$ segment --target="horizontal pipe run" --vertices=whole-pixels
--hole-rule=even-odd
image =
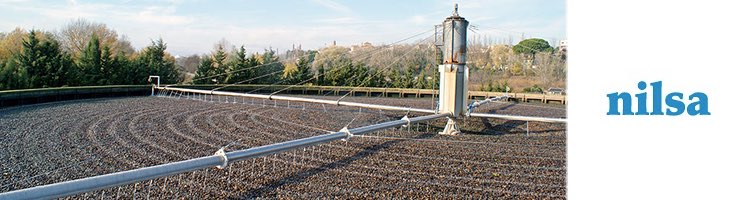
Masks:
[[[27,199],[51,199],[69,196],[86,192],[109,188],[157,178],[185,172],[187,172],[220,165],[223,163],[222,157],[216,156],[206,156],[189,160],[136,169],[108,174],[45,185],[8,192],[0,194],[0,199],[12,199],[16,200]]]
[[[321,135],[305,138],[268,145],[225,153],[229,163],[248,159],[267,155],[279,153],[299,148],[315,145],[321,143],[333,141],[341,139],[346,139],[349,135],[345,132],[337,132]]]
[[[468,113],[472,113],[474,109],[478,107],[493,101],[496,101],[506,99],[510,97],[506,95],[502,96],[499,96],[491,98],[476,102],[473,103],[468,106]]]
[[[359,135],[379,130],[384,129],[405,125],[412,123],[431,120],[446,117],[453,116],[449,113],[444,113],[442,114],[436,114],[417,117],[406,120],[399,120],[386,122],[378,124],[355,128],[348,130],[355,135]]]
[[[157,87],[157,89],[197,93],[202,94],[217,95],[232,96],[254,98],[266,99],[273,100],[282,100],[300,102],[318,103],[322,104],[337,105],[349,106],[366,108],[387,110],[404,111],[418,112],[425,113],[435,113],[435,110],[424,109],[410,108],[394,106],[379,105],[362,103],[318,99],[295,97],[282,96],[274,95],[252,94],[239,93],[233,92],[217,91],[203,90],[182,88],[164,87]]]
[[[497,101],[509,98],[509,96],[499,96],[497,97],[489,98],[481,101],[475,102],[472,104],[471,105],[472,108],[475,108],[485,104],[493,101]]]
[[[492,118],[496,118],[509,120],[530,121],[542,122],[557,123],[567,123],[567,119],[563,118],[556,118],[534,117],[521,116],[507,115],[494,114],[484,113],[470,113],[469,116],[471,117]]]
[[[50,199],[63,197],[138,182],[162,177],[211,167],[222,166],[226,164],[257,157],[284,152],[295,149],[341,139],[346,139],[354,135],[358,135],[411,123],[430,120],[450,116],[447,112],[443,114],[436,114],[392,121],[382,123],[358,128],[321,135],[289,141],[257,147],[217,155],[209,156],[171,163],[119,172],[97,176],[29,188],[4,193],[0,193],[0,200],[5,199]]]
[[[412,118],[408,120],[398,120],[381,123],[358,128],[350,129],[348,132],[342,131],[300,139],[258,147],[226,153],[229,163],[241,160],[273,154],[279,153],[290,150],[314,145],[341,139],[346,139],[351,136],[348,134],[359,135],[375,131],[409,124],[409,123],[425,121],[450,116],[450,114],[446,113],[444,114],[436,114]]]

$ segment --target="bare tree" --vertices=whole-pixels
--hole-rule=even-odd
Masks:
[[[565,63],[563,62],[555,55],[549,52],[536,53],[531,70],[539,81],[543,86],[551,86],[553,82],[555,82],[564,79],[565,73]]]
[[[11,55],[19,53],[22,47],[23,38],[29,34],[24,30],[20,28],[16,28],[11,32],[7,33],[3,33],[3,37],[0,40],[0,61],[5,60],[11,57]]]
[[[135,52],[130,43],[125,36],[119,38],[116,31],[109,29],[105,24],[101,23],[90,22],[84,19],[80,19],[73,21],[61,29],[57,36],[64,50],[76,56],[86,47],[92,35],[97,35],[103,46],[108,46],[115,54],[121,52],[129,55]]]
[[[179,67],[184,71],[188,73],[195,73],[199,65],[201,60],[199,55],[196,54],[191,56],[176,58],[176,62]]]

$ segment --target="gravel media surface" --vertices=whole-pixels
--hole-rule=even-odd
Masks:
[[[395,198],[442,199],[448,198],[493,199],[564,199],[566,194],[566,125],[536,122],[527,122],[496,119],[472,118],[458,121],[464,134],[456,136],[436,135],[445,125],[445,119],[416,124],[409,127],[388,129],[343,141],[336,141],[274,155],[237,162],[222,170],[206,169],[73,196],[72,199],[130,199],[134,198],[161,199],[245,199],[249,198],[304,199],[336,198],[351,199]],[[399,119],[408,113],[305,103],[224,97],[213,97],[212,102],[187,98],[149,97],[128,97],[69,101],[4,108],[0,112],[0,193],[47,184],[161,164],[210,155],[225,145],[231,151],[323,134],[348,126],[352,128]],[[478,108],[474,112],[565,118],[566,112],[564,105],[494,102]],[[349,101],[430,109],[431,99],[366,98],[350,97]],[[424,114],[409,113],[410,118]],[[315,97],[333,99],[339,97]]]

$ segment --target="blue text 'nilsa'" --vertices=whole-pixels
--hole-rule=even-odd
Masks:
[[[686,110],[690,116],[699,115],[710,115],[708,108],[708,97],[705,93],[699,92],[692,93],[685,100],[682,92],[674,92],[667,94],[663,99],[662,92],[662,81],[649,83],[652,87],[651,98],[653,102],[651,112],[648,112],[646,103],[649,94],[645,91],[647,84],[643,81],[639,81],[638,86],[642,93],[635,94],[637,102],[637,112],[632,112],[632,98],[630,94],[626,92],[606,94],[609,100],[609,110],[606,115],[667,115],[674,116],[683,114]],[[622,100],[622,107],[618,107],[618,102]],[[662,103],[666,103],[666,109],[663,110]],[[622,108],[622,112],[620,112],[619,108]]]

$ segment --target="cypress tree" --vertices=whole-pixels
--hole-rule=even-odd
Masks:
[[[80,85],[96,85],[100,84],[102,77],[103,79],[102,72],[103,65],[102,62],[102,51],[101,51],[99,38],[93,33],[89,42],[83,52],[82,51],[80,57],[77,62],[79,82]]]
[[[212,64],[213,63],[212,58],[208,56],[204,56],[201,60],[200,64],[197,69],[196,74],[193,79],[193,84],[206,84],[211,82],[210,78],[206,78],[213,75]]]
[[[146,84],[147,77],[150,75],[156,75],[160,77],[162,83],[177,83],[182,81],[182,77],[174,59],[165,53],[167,46],[161,39],[157,40],[152,42],[152,44],[144,49],[137,57],[135,63],[139,67],[145,67],[144,74],[140,74],[134,78],[136,78],[136,84]]]

